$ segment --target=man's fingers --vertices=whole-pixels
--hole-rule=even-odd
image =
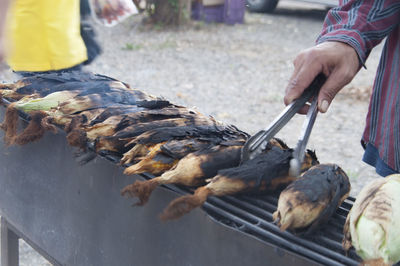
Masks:
[[[303,114],[303,115],[307,114],[308,111],[310,106],[309,104],[305,104],[298,112],[299,114]]]
[[[287,87],[285,93],[284,101],[286,106],[301,96],[303,92],[311,83],[319,73],[323,73],[327,78],[327,80],[320,90],[318,98],[318,110],[323,113],[327,111],[333,99],[342,88],[351,81],[360,68],[357,53],[352,47],[344,43],[331,41],[333,42],[325,42],[306,50],[302,51],[296,58],[294,62],[295,69]],[[298,113],[303,113],[308,109],[305,105]]]
[[[318,108],[321,113],[325,113],[328,109],[332,101],[338,92],[347,84],[351,81],[351,77],[350,79],[343,71],[334,71],[327,79],[324,85],[321,87],[318,98]]]
[[[296,74],[297,75],[293,75],[288,85],[286,90],[286,94],[284,98],[285,105],[289,104],[294,100],[300,97],[300,96],[303,92],[312,82],[319,73],[320,73],[322,68],[321,65],[311,64],[313,65],[303,64],[302,66]]]
[[[293,79],[296,79],[294,78],[298,76],[297,75],[300,70],[300,68],[299,67],[295,67],[292,74],[290,78],[287,86],[285,90],[285,94],[286,94],[290,91],[291,87],[290,84],[291,84]]]

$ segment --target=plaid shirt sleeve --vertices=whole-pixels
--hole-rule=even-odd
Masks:
[[[327,41],[338,41],[346,43],[353,47],[357,53],[363,66],[372,48],[379,44],[400,22],[400,0],[350,0],[346,1],[340,0],[340,5],[330,10],[327,15],[324,22],[322,31],[316,42],[321,43]]]

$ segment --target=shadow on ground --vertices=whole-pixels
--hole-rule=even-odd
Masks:
[[[321,6],[317,5],[316,8],[311,8],[306,4],[302,5],[298,4],[293,6],[285,4],[281,5],[277,5],[279,6],[271,13],[266,13],[266,14],[274,16],[295,18],[304,19],[311,21],[319,21],[323,22],[326,15],[329,10],[329,8],[324,6]]]

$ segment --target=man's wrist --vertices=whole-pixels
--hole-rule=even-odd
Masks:
[[[323,33],[317,38],[316,43],[318,44],[329,41],[334,41],[344,43],[350,46],[354,49],[358,56],[360,64],[360,68],[362,65],[365,69],[365,63],[368,57],[370,51],[367,49],[365,41],[361,35],[357,30],[349,29],[336,29],[336,30],[328,32]]]
[[[362,67],[366,68],[365,63],[366,60],[369,53],[363,53],[365,52],[360,49],[359,50],[359,46],[353,44],[355,43],[347,40],[339,39],[335,38],[331,37],[333,38],[320,39],[318,40],[318,44],[321,44],[327,42],[336,42],[341,43],[348,46],[348,47],[352,48],[357,56],[359,62],[360,68]]]

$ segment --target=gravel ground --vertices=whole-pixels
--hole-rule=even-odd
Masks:
[[[136,16],[112,28],[97,28],[98,36],[105,52],[87,69],[95,72],[111,76],[126,82],[133,87],[158,96],[163,96],[175,103],[195,108],[224,122],[232,124],[251,134],[267,126],[284,107],[283,102],[284,90],[293,69],[292,62],[298,52],[313,45],[322,25],[326,10],[322,6],[306,5],[282,0],[274,14],[246,14],[244,24],[232,26],[217,24],[194,23],[180,30],[171,30],[143,26],[141,16]],[[351,195],[355,196],[366,182],[378,177],[374,170],[361,161],[363,152],[360,143],[371,88],[381,49],[380,45],[371,54],[367,62],[367,70],[362,69],[356,78],[338,95],[327,113],[318,116],[308,147],[315,150],[321,163],[338,163],[350,176],[352,187]],[[278,135],[292,147],[296,143],[304,117],[296,116]],[[43,259],[37,256],[22,241],[21,246],[21,265],[49,265]],[[9,71],[2,71],[2,79],[6,80],[14,77]]]

